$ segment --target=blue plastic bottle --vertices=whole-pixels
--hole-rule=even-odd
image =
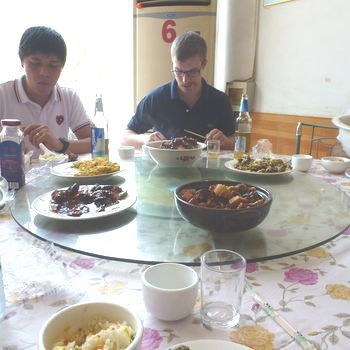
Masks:
[[[3,127],[0,134],[0,157],[1,175],[8,181],[9,189],[14,189],[16,190],[20,188],[25,184],[24,161],[24,139],[23,134],[20,128],[21,121],[16,119],[3,119],[1,123]]]

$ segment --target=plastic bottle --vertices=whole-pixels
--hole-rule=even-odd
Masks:
[[[235,158],[241,157],[245,153],[249,153],[251,146],[251,141],[252,121],[248,109],[248,96],[245,94],[243,94],[241,100],[239,117],[236,120],[237,129],[235,133],[235,147],[234,154]]]
[[[0,320],[4,317],[5,309],[5,299],[4,289],[2,273],[1,259],[0,262]]]
[[[9,189],[20,189],[25,183],[24,160],[24,139],[23,134],[20,128],[21,121],[16,119],[3,119],[1,123],[3,127],[0,134],[0,157],[1,175],[8,181]]]
[[[104,114],[102,98],[102,95],[96,96],[95,111],[93,121],[94,125],[91,129],[91,150],[92,158],[101,157],[109,159],[109,150],[108,127],[108,120]]]

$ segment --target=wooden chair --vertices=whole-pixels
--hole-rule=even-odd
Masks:
[[[316,158],[329,155],[343,155],[342,147],[336,137],[338,134],[338,128],[335,126],[329,126],[317,124],[298,122],[296,130],[296,149],[295,153],[299,155],[301,148],[306,149],[301,153],[306,153],[312,155]],[[302,146],[302,135],[308,136],[307,143],[303,142]],[[304,132],[304,126],[308,128],[306,132]]]

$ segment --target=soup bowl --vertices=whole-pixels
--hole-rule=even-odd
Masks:
[[[169,149],[161,148],[162,143],[165,141],[171,141],[169,140],[164,140],[162,141],[152,141],[145,144],[144,148],[153,160],[160,166],[175,167],[192,166],[200,157],[202,150],[207,146],[203,143],[197,143],[197,147],[190,149]]]

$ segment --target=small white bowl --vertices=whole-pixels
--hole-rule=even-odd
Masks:
[[[350,158],[331,156],[327,156],[329,157],[324,157],[320,160],[322,165],[328,172],[333,173],[344,173],[346,169],[350,167]]]
[[[197,142],[197,148],[191,149],[166,149],[160,148],[161,145],[165,140],[161,141],[154,141],[146,143],[143,147],[146,149],[150,156],[159,166],[176,167],[192,166],[195,161],[199,159],[202,151],[206,146],[204,143]]]
[[[291,158],[291,162],[293,170],[296,171],[307,172],[310,168],[312,164],[313,157],[311,155],[303,154],[293,154]]]
[[[135,147],[133,146],[120,146],[118,149],[119,158],[122,159],[132,159],[134,156],[135,151]]]
[[[60,153],[54,154],[45,153],[40,155],[39,156],[39,160],[40,166],[49,165],[47,166],[53,167],[60,164],[68,162],[68,155],[64,154],[58,154]]]
[[[186,317],[191,314],[197,298],[199,278],[196,272],[191,268],[185,265],[176,263],[161,263],[149,267],[142,273],[142,281],[143,299],[147,310],[155,317],[161,320],[170,321],[175,321]]]
[[[125,322],[135,330],[135,338],[125,350],[133,350],[140,349],[141,345],[143,330],[142,322],[137,315],[127,308],[117,304],[105,302],[88,302],[72,305],[56,313],[48,319],[39,332],[38,347],[39,350],[49,350],[53,348],[54,344],[63,339],[68,330],[74,332],[81,328],[85,329],[87,326],[89,321],[96,317],[102,318],[112,322]]]

